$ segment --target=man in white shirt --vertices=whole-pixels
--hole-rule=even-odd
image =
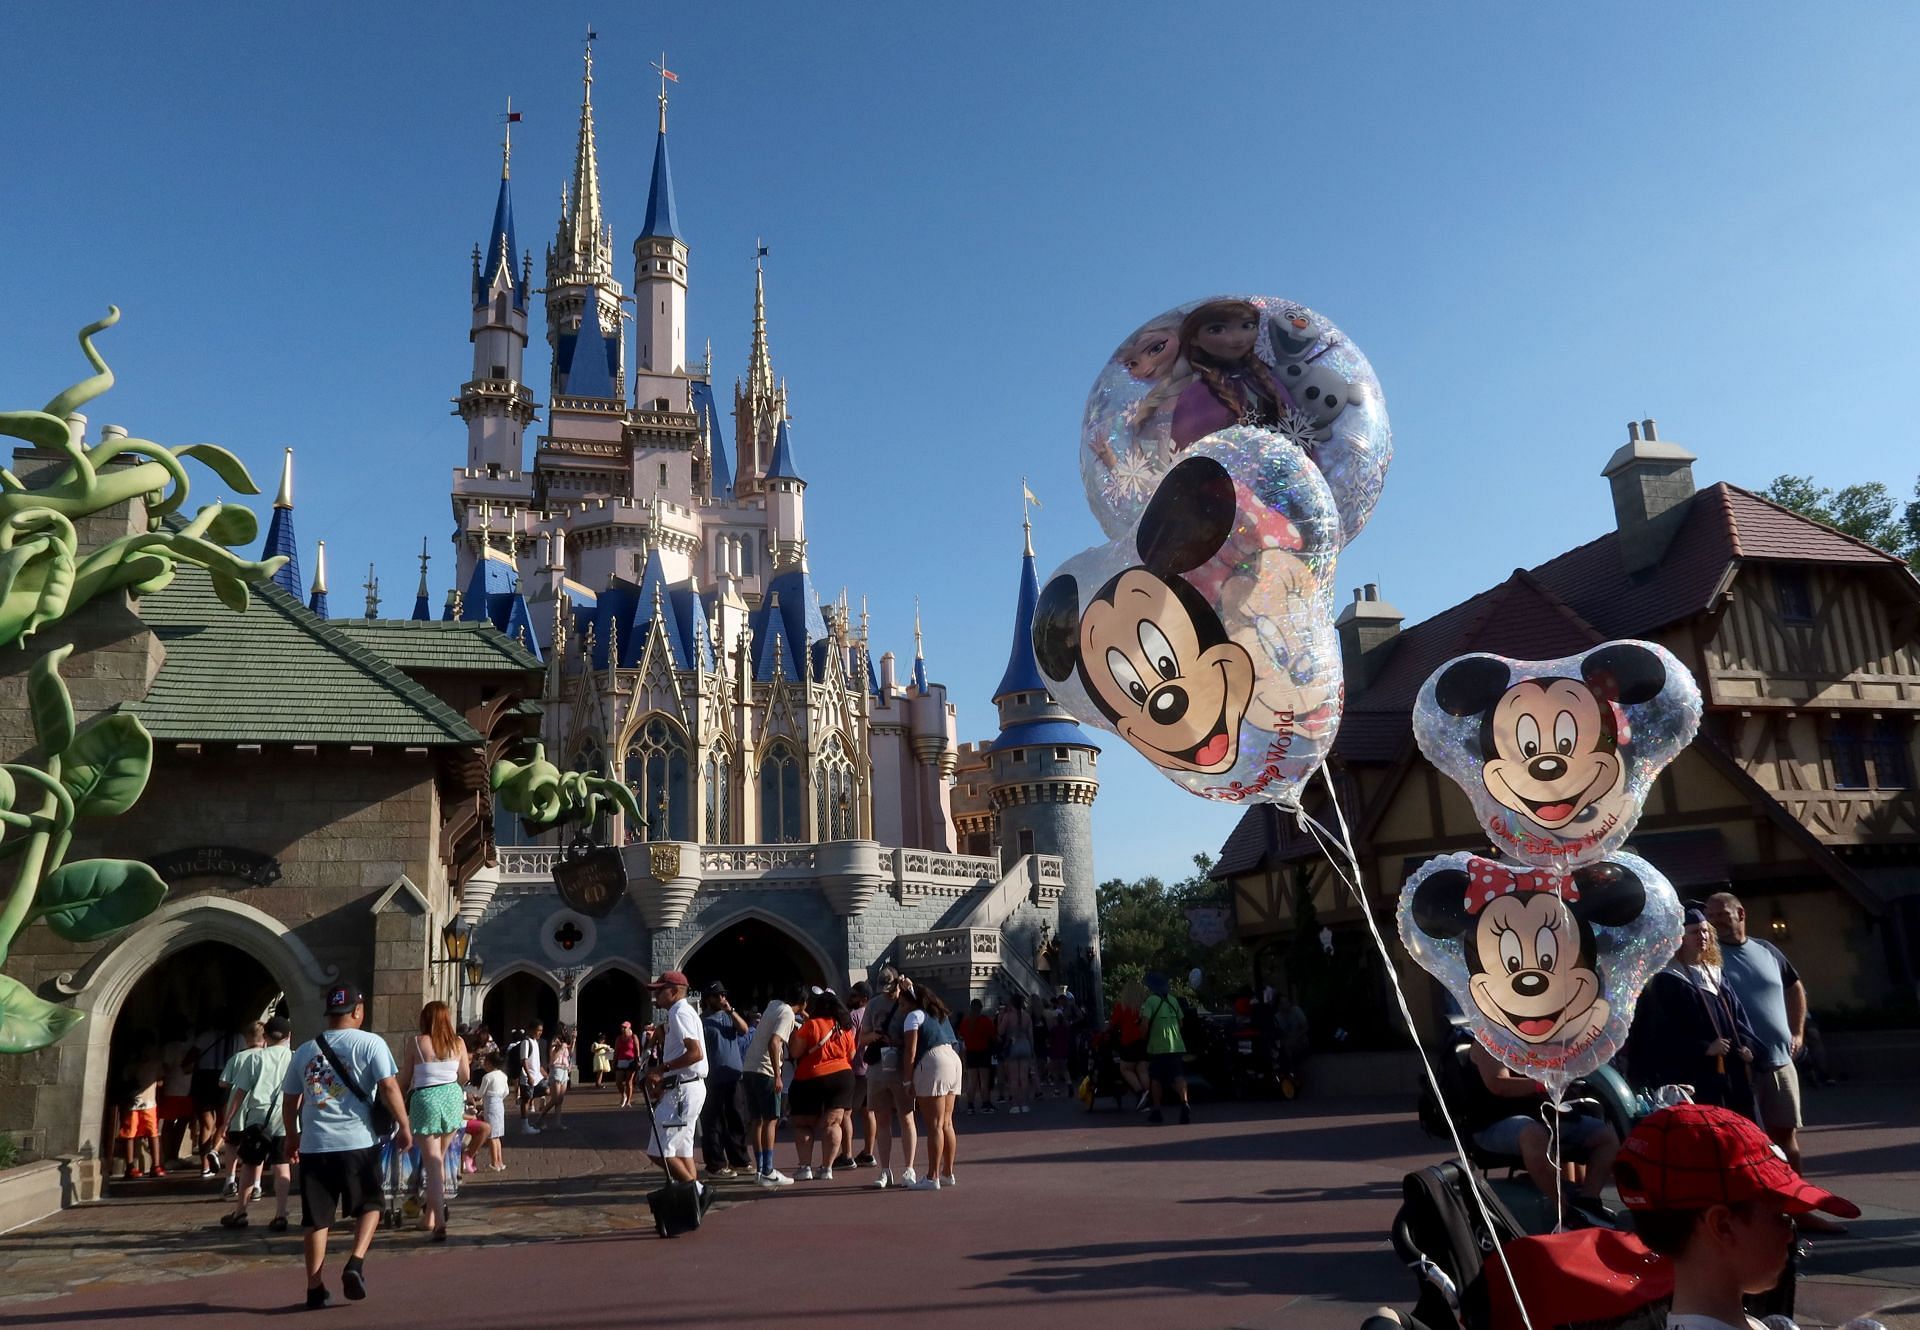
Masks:
[[[699,1014],[688,998],[689,982],[684,972],[668,971],[650,985],[656,1007],[666,1004],[658,1064],[649,1072],[648,1081],[655,1100],[648,1155],[656,1161],[662,1161],[675,1181],[695,1181],[694,1146],[701,1109],[705,1101],[707,1064],[704,1035]]]
[[[520,1062],[518,1091],[521,1128],[525,1134],[539,1134],[541,1129],[530,1120],[529,1115],[534,1103],[548,1093],[541,1052],[543,1044],[544,1024],[537,1022],[516,1046]]]
[[[797,1023],[794,1008],[776,998],[769,1000],[743,1054],[742,1092],[755,1151],[756,1180],[763,1188],[790,1185],[795,1180],[774,1167],[774,1151],[780,1114],[780,1089],[787,1043]]]

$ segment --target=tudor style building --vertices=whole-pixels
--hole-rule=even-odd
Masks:
[[[1338,618],[1348,687],[1346,712],[1329,767],[1362,858],[1370,901],[1391,937],[1393,903],[1410,870],[1435,854],[1485,845],[1464,794],[1421,756],[1411,733],[1411,709],[1420,684],[1445,660],[1475,650],[1537,660],[1575,654],[1607,639],[1635,637],[1663,644],[1694,671],[1707,709],[1699,738],[1657,781],[1630,848],[1657,864],[1689,901],[1729,888],[1744,898],[1753,930],[1780,943],[1806,977],[1815,1011],[1912,999],[1920,966],[1920,812],[1914,789],[1916,720],[1920,720],[1920,584],[1902,561],[1726,482],[1695,490],[1692,454],[1658,437],[1653,421],[1637,422],[1604,468],[1616,511],[1615,529],[1411,627],[1369,585]],[[1295,917],[1307,898],[1329,948],[1371,964],[1353,901],[1285,812],[1251,807],[1222,849],[1214,876],[1232,883],[1237,933],[1248,944],[1294,954]],[[1401,956],[1409,992],[1434,1003],[1439,990]]]

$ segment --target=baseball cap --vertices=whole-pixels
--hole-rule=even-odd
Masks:
[[[363,995],[351,988],[343,986],[337,986],[328,990],[325,996],[325,1010],[327,1014],[348,1014],[364,1001]]]
[[[648,989],[657,990],[670,986],[689,987],[689,981],[685,973],[675,970],[662,973],[658,978],[647,985]]]
[[[290,1036],[292,1027],[290,1023],[285,1017],[275,1016],[266,1022],[265,1031],[269,1038],[276,1039]]]
[[[726,996],[728,991],[723,982],[716,980],[706,985],[705,995],[709,997]]]
[[[1848,1219],[1860,1216],[1856,1205],[1806,1181],[1787,1163],[1784,1155],[1753,1121],[1737,1113],[1711,1105],[1684,1103],[1657,1110],[1633,1129],[1615,1163],[1615,1182],[1624,1203],[1632,1210],[1689,1211],[1759,1199],[1774,1199],[1788,1215],[1820,1210]]]

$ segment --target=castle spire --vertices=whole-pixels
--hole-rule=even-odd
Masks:
[[[429,596],[428,570],[430,561],[427,538],[423,537],[422,551],[419,557],[420,565],[420,579],[418,584],[415,603],[411,617],[417,621],[426,621],[432,618]]]
[[[595,34],[589,33],[583,57],[583,97],[580,114],[575,160],[569,192],[563,195],[563,210],[553,258],[550,263],[549,283],[553,283],[556,263],[559,270],[577,278],[611,274],[611,259],[607,249],[599,180],[592,100],[592,45]]]
[[[768,255],[768,247],[757,241],[755,301],[752,341],[749,364],[749,392],[755,394],[772,394],[774,387],[766,329],[766,320],[763,259]]]
[[[293,449],[287,446],[284,450],[280,483],[263,549],[263,560],[283,555],[288,560],[270,579],[297,600],[303,600],[305,596],[298,560],[297,541],[293,526],[292,472],[293,468]]]
[[[379,584],[374,565],[370,562],[367,581],[362,585],[366,593],[365,617],[370,620],[378,618],[379,600],[378,590]]]
[[[915,597],[914,625],[915,653],[911,679],[912,688],[921,695],[925,695],[929,689],[924,653],[924,648],[919,597]]]
[[[323,540],[317,542],[315,572],[308,607],[311,612],[321,618],[329,617],[326,578],[326,544]]]
[[[647,207],[640,238],[677,238],[679,234],[674,192],[667,145],[667,82],[678,81],[678,76],[666,67],[664,52],[660,61],[652,66],[661,74],[659,131],[657,137]]]

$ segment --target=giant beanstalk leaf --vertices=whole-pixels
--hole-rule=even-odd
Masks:
[[[15,979],[0,974],[0,1053],[16,1054],[30,1052],[49,1046],[83,1018],[81,1012],[43,1001]]]
[[[74,649],[71,643],[51,650],[34,663],[30,670],[28,684],[29,705],[34,727],[42,752],[50,757],[64,753],[74,740],[75,715],[70,695],[59,673],[59,667]]]
[[[55,933],[72,942],[91,942],[112,934],[153,912],[165,895],[168,887],[152,867],[137,861],[98,859],[68,863],[49,875],[42,887],[34,912],[44,917]]]
[[[73,798],[76,816],[114,816],[127,812],[143,793],[151,768],[153,749],[151,736],[135,716],[117,711],[97,716],[80,729],[64,756],[61,779]]]
[[[203,443],[185,446],[173,450],[176,456],[195,458],[215,473],[221,480],[241,494],[256,494],[261,493],[241,459],[229,451],[216,445]]]

